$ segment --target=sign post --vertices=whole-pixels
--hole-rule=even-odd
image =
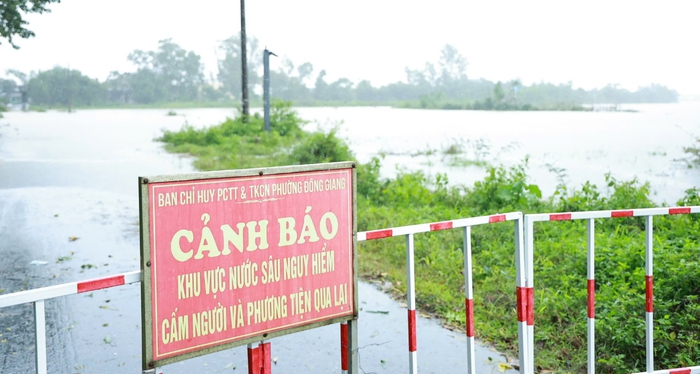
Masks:
[[[226,349],[338,322],[350,322],[352,335],[356,335],[357,304],[356,203],[355,164],[351,162],[200,173],[172,176],[140,177],[142,298],[143,370]],[[351,369],[356,367],[357,336],[351,336],[348,351]]]

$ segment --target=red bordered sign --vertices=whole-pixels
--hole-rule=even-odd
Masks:
[[[355,271],[355,169],[352,163],[328,164],[141,178],[141,198],[143,327],[144,369],[150,368],[235,346],[355,318],[357,301]]]

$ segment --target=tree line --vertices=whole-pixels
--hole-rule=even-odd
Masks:
[[[539,83],[524,85],[518,80],[495,82],[483,79],[469,79],[466,72],[467,60],[454,46],[446,45],[442,50],[437,63],[427,62],[422,69],[405,68],[406,80],[375,87],[368,79],[356,83],[346,78],[328,81],[326,70],[316,71],[309,61],[296,66],[290,59],[276,60],[270,74],[272,97],[294,102],[298,105],[386,104],[417,103],[417,107],[435,107],[435,102],[454,102],[495,103],[496,107],[510,103],[537,105],[608,103],[612,104],[674,102],[678,101],[678,92],[656,83],[631,92],[613,84],[594,90],[574,89],[571,82],[564,84]],[[192,51],[187,51],[170,39],[160,40],[155,51],[134,50],[126,57],[134,66],[134,72],[113,71],[103,82],[87,76],[77,70],[59,66],[49,70],[27,73],[15,70],[8,70],[9,79],[0,79],[0,100],[28,100],[31,104],[52,107],[80,106],[84,107],[135,104],[148,105],[177,102],[219,103],[224,104],[240,101],[241,89],[241,52],[239,36],[233,36],[220,43],[216,75],[205,76],[201,57]],[[252,102],[260,100],[262,81],[262,52],[257,39],[248,37],[249,88]]]

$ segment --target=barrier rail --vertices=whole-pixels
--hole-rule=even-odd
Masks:
[[[528,350],[526,336],[526,314],[521,293],[525,289],[524,268],[524,254],[522,232],[522,213],[517,212],[460,219],[363,232],[357,232],[357,242],[400,236],[406,236],[407,276],[408,341],[409,359],[409,373],[414,374],[418,372],[417,363],[417,342],[416,319],[415,290],[414,234],[458,228],[463,228],[464,246],[465,305],[467,345],[467,365],[468,373],[475,374],[475,346],[474,333],[472,268],[471,227],[481,225],[510,221],[515,221],[515,258],[518,300],[517,305],[519,344],[519,358],[521,363],[525,362],[525,355]],[[520,370],[529,369],[525,367]]]
[[[653,332],[653,216],[700,213],[700,206],[686,207],[654,208],[619,210],[589,211],[585,212],[529,214],[524,216],[525,262],[528,303],[527,308],[533,315],[528,318],[527,329],[527,345],[529,349],[526,356],[528,370],[523,373],[530,374],[534,373],[534,228],[534,222],[550,221],[587,220],[587,235],[588,239],[587,252],[587,312],[588,374],[595,374],[595,256],[595,219],[634,217],[645,217],[645,247],[646,321],[646,365],[648,374],[693,374],[700,373],[700,367],[654,371]]]
[[[35,352],[36,372],[40,374],[47,374],[45,300],[118,286],[139,282],[141,281],[141,271],[133,271],[123,274],[102,278],[79,282],[74,282],[31,290],[23,291],[5,295],[0,295],[0,308],[30,303],[34,303],[35,329],[35,341],[36,347]]]

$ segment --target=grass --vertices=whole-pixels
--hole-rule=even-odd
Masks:
[[[552,197],[543,198],[539,188],[528,181],[527,161],[510,168],[486,165],[484,178],[471,186],[450,185],[447,174],[428,176],[420,172],[399,171],[394,178],[380,178],[381,159],[375,158],[358,166],[358,229],[362,231],[513,211],[532,213],[651,207],[650,186],[637,180],[620,181],[607,174],[604,188],[588,183],[574,189],[561,184]],[[586,222],[546,222],[535,225],[535,355],[538,368],[558,373],[586,373]],[[645,302],[644,224],[639,217],[596,221],[596,262],[597,310],[596,340],[597,373],[637,372],[645,370],[644,326]],[[201,130],[186,127],[177,132],[164,132],[162,139],[169,151],[193,154],[199,169],[210,170],[349,160],[354,158],[352,152],[335,131],[310,133],[301,130],[303,122],[288,104],[277,102],[272,109],[272,133],[262,132],[262,119],[254,115],[246,125],[239,118],[229,119],[220,125]],[[655,302],[655,356],[657,369],[700,365],[700,331],[696,328],[700,317],[700,278],[696,275],[699,267],[700,217],[684,215],[654,218]],[[476,336],[513,357],[517,357],[517,338],[513,224],[503,223],[472,228]],[[456,329],[464,329],[463,242],[460,229],[415,235],[416,298],[420,312],[434,314]],[[392,285],[394,296],[403,299],[406,291],[405,238],[388,238],[359,244],[359,272],[362,278]],[[700,205],[700,189],[690,189],[678,205]],[[464,141],[442,147],[443,155],[463,155]]]

